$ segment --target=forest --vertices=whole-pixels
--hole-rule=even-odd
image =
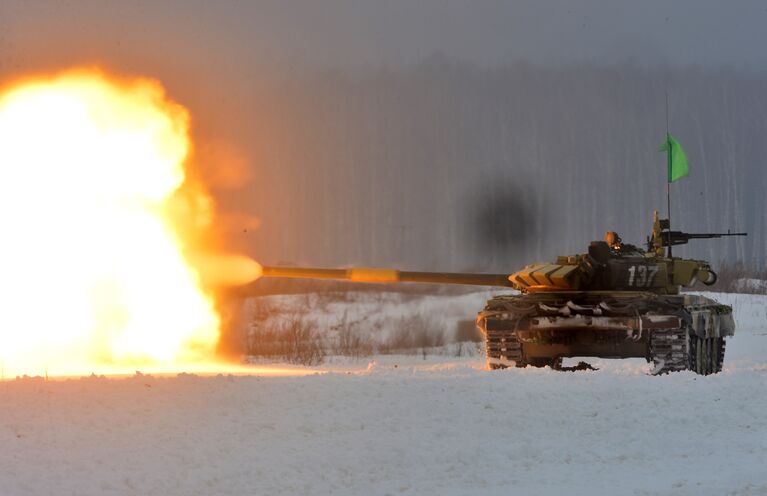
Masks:
[[[261,87],[251,95],[251,106],[258,108],[259,132],[247,149],[258,178],[240,197],[239,205],[259,217],[261,224],[250,239],[252,252],[266,263],[330,265],[360,264],[424,269],[506,271],[521,264],[584,251],[590,240],[601,238],[606,230],[617,230],[626,242],[642,244],[650,230],[653,209],[666,213],[666,158],[658,149],[666,134],[666,93],[669,99],[669,128],[689,155],[690,175],[671,185],[673,228],[693,232],[748,231],[749,237],[697,241],[676,250],[675,254],[762,268],[765,262],[765,153],[767,149],[767,77],[762,73],[728,69],[651,67],[634,63],[553,67],[519,62],[491,69],[434,55],[409,67],[307,72]]]

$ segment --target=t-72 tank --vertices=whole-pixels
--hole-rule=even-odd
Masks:
[[[643,358],[654,363],[653,374],[690,370],[703,375],[721,372],[725,350],[725,337],[734,335],[735,327],[731,308],[704,296],[680,293],[680,289],[699,283],[710,285],[716,282],[716,275],[707,262],[673,257],[671,247],[686,243],[691,239],[747,235],[739,233],[693,234],[670,230],[669,223],[655,212],[652,235],[648,237],[646,250],[623,242],[615,232],[607,232],[604,241],[593,241],[585,254],[558,257],[555,262],[532,264],[512,274],[482,274],[415,272],[373,268],[328,269],[264,267],[263,276],[334,279],[379,283],[416,282],[512,287],[519,292],[492,297],[477,317],[477,325],[484,336],[488,365],[491,369],[528,366],[560,368],[564,357]]]

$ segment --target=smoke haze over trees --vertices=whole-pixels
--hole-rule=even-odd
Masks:
[[[641,243],[648,234],[653,208],[665,213],[665,156],[657,150],[665,135],[665,91],[670,95],[670,128],[689,154],[691,176],[673,184],[673,228],[694,231],[748,230],[748,238],[691,242],[674,253],[713,260],[729,258],[764,267],[767,224],[765,208],[767,133],[767,32],[763,28],[767,13],[761,2],[579,2],[472,2],[278,2],[222,3],[162,2],[101,3],[9,2],[0,3],[0,77],[94,62],[121,72],[151,75],[163,81],[173,98],[191,108],[202,162],[213,177],[236,161],[243,169],[214,187],[221,210],[258,216],[262,224],[255,230],[232,226],[232,235],[263,263],[396,265],[412,269],[511,271],[524,263],[582,251],[607,230],[617,230],[627,242]]]

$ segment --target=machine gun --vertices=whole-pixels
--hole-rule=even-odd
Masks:
[[[670,231],[670,223],[668,219],[660,219],[656,210],[653,219],[653,226],[652,235],[647,238],[647,243],[648,251],[654,252],[658,256],[663,256],[664,248],[668,246],[669,250],[668,256],[671,257],[671,247],[688,243],[692,239],[708,239],[735,236],[748,236],[745,232],[732,233],[729,229],[727,233],[688,233],[680,231]]]
[[[666,231],[661,234],[661,242],[662,246],[674,246],[688,243],[692,239],[706,239],[719,238],[733,236],[747,236],[746,232],[733,233],[729,231],[726,233],[687,233],[679,231]]]

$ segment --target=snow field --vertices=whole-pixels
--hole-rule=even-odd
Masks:
[[[611,494],[738,495],[767,494],[767,300],[764,296],[716,295],[719,300],[736,306],[737,333],[728,343],[724,373],[704,378],[687,372],[657,377],[647,376],[644,361],[600,361],[598,371],[572,373],[530,368],[486,372],[482,357],[464,358],[387,355],[360,360],[337,358],[315,368],[318,374],[301,377],[217,376],[135,377],[119,379],[92,378],[61,380],[24,379],[0,383],[0,444],[0,494],[140,494],[145,495],[248,494],[411,494],[415,495],[512,494]]]

